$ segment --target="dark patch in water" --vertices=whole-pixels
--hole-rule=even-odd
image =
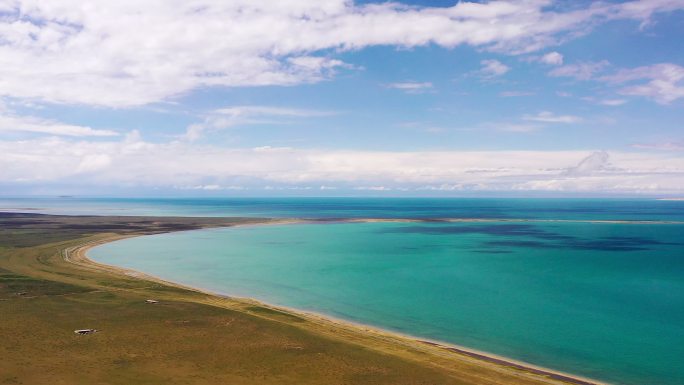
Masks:
[[[642,237],[625,237],[613,236],[594,239],[584,239],[552,232],[527,224],[489,224],[487,225],[456,225],[434,226],[407,226],[391,229],[381,230],[382,233],[406,233],[440,235],[473,234],[481,234],[502,237],[522,237],[531,238],[531,240],[515,240],[511,239],[488,241],[481,243],[480,248],[474,252],[489,253],[507,253],[506,249],[498,252],[489,248],[510,247],[516,247],[546,249],[564,249],[610,251],[641,251],[652,250],[651,246],[662,245],[681,245],[681,243],[668,243]]]
[[[538,241],[489,241],[481,244],[486,247],[515,247],[538,248],[558,248],[561,246],[555,244],[542,242]]]
[[[585,240],[573,241],[569,246],[576,249],[589,250],[616,251],[643,251],[652,249],[648,246],[659,245],[675,245],[675,243],[667,243],[641,237],[605,237],[595,240]]]
[[[439,235],[456,234],[481,234],[503,236],[523,236],[551,240],[557,240],[572,239],[572,237],[542,230],[532,225],[522,224],[503,224],[499,225],[461,225],[439,226],[408,226],[384,230],[380,231],[384,233],[410,233]]]
[[[653,245],[673,245],[673,243],[667,243],[639,237],[607,237],[595,240],[567,239],[560,242],[522,241],[517,240],[495,241],[484,242],[481,246],[488,247],[520,247],[546,249],[565,249],[584,250],[607,251],[642,251],[651,250]]]
[[[475,250],[470,250],[476,253],[491,254],[509,254],[513,252],[509,250],[493,249],[473,249]]]

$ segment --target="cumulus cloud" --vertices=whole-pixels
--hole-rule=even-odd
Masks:
[[[590,153],[579,151],[371,151],[280,148],[228,149],[177,141],[165,143],[150,143],[133,134],[120,141],[83,141],[55,137],[20,141],[0,141],[0,180],[15,186],[63,184],[93,186],[135,186],[139,188],[179,188],[216,191],[240,188],[312,188],[318,190],[320,186],[349,189],[382,187],[387,189],[412,191],[427,187],[454,186],[466,190],[510,191],[515,190],[611,191],[630,192],[648,191],[657,192],[684,192],[684,157],[676,152],[632,152]]]
[[[482,60],[480,64],[482,65],[481,69],[477,72],[484,78],[492,78],[500,76],[510,71],[511,68],[497,60]]]
[[[580,161],[576,166],[568,168],[561,173],[564,175],[584,175],[614,170],[609,163],[610,155],[605,151],[597,151],[588,156]]]
[[[546,54],[540,57],[539,61],[545,64],[554,65],[562,65],[564,59],[563,55],[559,53],[554,51]]]
[[[393,2],[360,5],[348,0],[310,0],[272,1],[268,0],[196,1],[148,1],[124,0],[103,2],[76,0],[8,0],[0,2],[0,96],[45,102],[121,107],[135,106],[167,100],[201,87],[218,86],[230,87],[298,84],[325,80],[349,65],[334,57],[338,52],[380,45],[411,47],[433,44],[448,48],[465,45],[485,50],[511,54],[535,51],[575,37],[594,26],[610,20],[625,19],[646,22],[656,13],[684,8],[680,0],[645,0],[554,8],[551,0],[460,2],[451,7],[430,7],[408,6]]]
[[[670,63],[661,63],[658,64],[630,69],[622,69],[611,75],[602,77],[600,80],[613,84],[626,85],[618,90],[619,94],[633,96],[641,96],[650,98],[661,104],[668,104],[676,100],[684,97],[684,67]]]

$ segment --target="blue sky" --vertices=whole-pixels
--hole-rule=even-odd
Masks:
[[[684,194],[684,6],[683,0],[649,0],[618,2],[556,2],[548,0],[483,2],[413,1],[395,3],[330,0],[320,1],[198,1],[146,4],[124,1],[117,5],[59,0],[50,3],[0,0],[0,187],[5,194],[164,195],[431,195],[514,194],[655,195],[678,196]]]

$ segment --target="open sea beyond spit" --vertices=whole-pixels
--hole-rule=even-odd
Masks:
[[[229,295],[257,298],[268,303],[320,313],[424,338],[441,341],[615,384],[684,385],[684,201],[594,199],[464,199],[273,198],[251,199],[0,199],[0,209],[65,214],[284,217],[291,218],[479,218],[491,221],[439,223],[426,222],[318,223],[240,227],[164,234],[122,240],[92,249],[88,255],[96,261],[137,270],[167,279]],[[591,221],[639,221],[631,224]]]

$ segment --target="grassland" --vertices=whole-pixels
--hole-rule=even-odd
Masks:
[[[108,217],[79,217],[0,213],[0,380],[0,384],[406,384],[482,384],[521,385],[579,383],[583,381],[560,377],[502,361],[488,359],[446,347],[331,320],[313,315],[289,312],[249,300],[220,297],[94,263],[84,258],[84,249],[91,245],[123,237],[163,232],[269,222],[256,219]],[[74,334],[74,329],[97,328],[97,333],[84,336]],[[144,303],[149,298],[159,300],[158,305]]]

